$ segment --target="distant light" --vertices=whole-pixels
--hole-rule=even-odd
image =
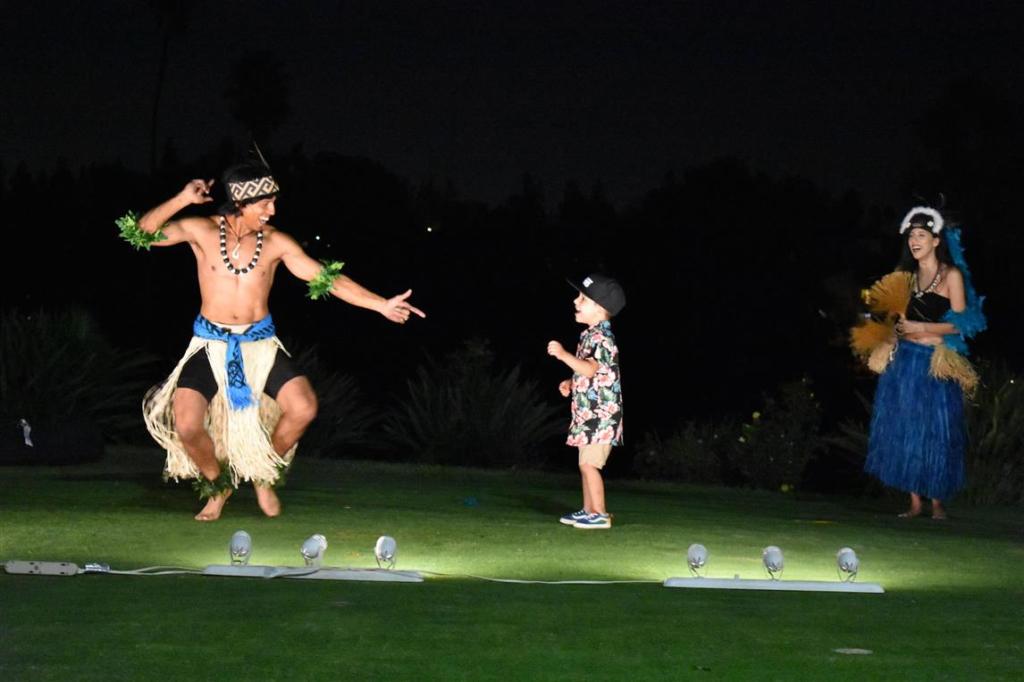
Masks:
[[[321,534],[314,534],[305,541],[301,547],[300,552],[304,559],[306,566],[319,566],[328,544],[325,537]]]
[[[849,547],[843,547],[837,553],[836,561],[841,580],[849,581],[853,581],[856,577],[859,567],[859,560],[853,549]],[[845,578],[842,574],[846,574]]]
[[[431,226],[427,226],[426,229],[427,232],[430,233],[434,230],[432,228]]]
[[[694,575],[698,575],[698,571],[706,565],[708,554],[706,547],[698,542],[690,545],[687,551],[687,563],[691,571]]]
[[[766,546],[762,552],[762,562],[771,579],[776,580],[782,573],[784,566],[784,560],[782,550],[776,546]]]
[[[251,536],[245,530],[239,530],[234,533],[231,539],[229,546],[230,563],[233,565],[247,565],[251,556],[252,546]]]
[[[315,240],[319,241],[321,239],[320,235],[316,235],[315,238]]]
[[[392,537],[384,535],[379,537],[376,543],[374,551],[378,567],[394,568],[396,562],[397,548],[397,541]]]

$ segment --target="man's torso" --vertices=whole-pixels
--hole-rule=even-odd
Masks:
[[[196,260],[201,299],[201,314],[209,320],[229,324],[244,324],[257,321],[269,313],[268,300],[276,269],[281,260],[281,244],[277,231],[268,225],[264,230],[262,248],[257,262],[248,268],[255,255],[258,241],[256,233],[250,233],[242,237],[240,246],[233,234],[228,230],[226,237],[227,258],[236,269],[249,268],[247,273],[236,274],[229,270],[221,253],[220,226],[211,218],[205,227],[197,231],[191,244]]]

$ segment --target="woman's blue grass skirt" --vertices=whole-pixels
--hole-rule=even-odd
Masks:
[[[875,396],[865,470],[889,486],[931,498],[945,500],[951,498],[965,483],[964,456],[966,441],[962,391],[957,382],[933,379],[928,372],[934,347],[903,341],[898,344],[895,356],[879,379]]]

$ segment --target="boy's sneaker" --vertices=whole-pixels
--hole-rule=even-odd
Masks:
[[[573,527],[579,529],[611,529],[611,516],[608,514],[603,514],[593,513],[573,523]]]
[[[585,518],[590,514],[585,510],[580,510],[560,517],[560,523],[567,525],[572,526],[578,521]]]

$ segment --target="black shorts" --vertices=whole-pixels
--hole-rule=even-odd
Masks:
[[[218,392],[218,388],[205,348],[192,356],[183,367],[178,379],[177,388],[188,388],[199,392],[209,403]],[[263,392],[272,398],[276,399],[281,387],[290,380],[298,376],[304,376],[302,372],[298,371],[287,354],[278,349],[274,362],[269,374]]]

